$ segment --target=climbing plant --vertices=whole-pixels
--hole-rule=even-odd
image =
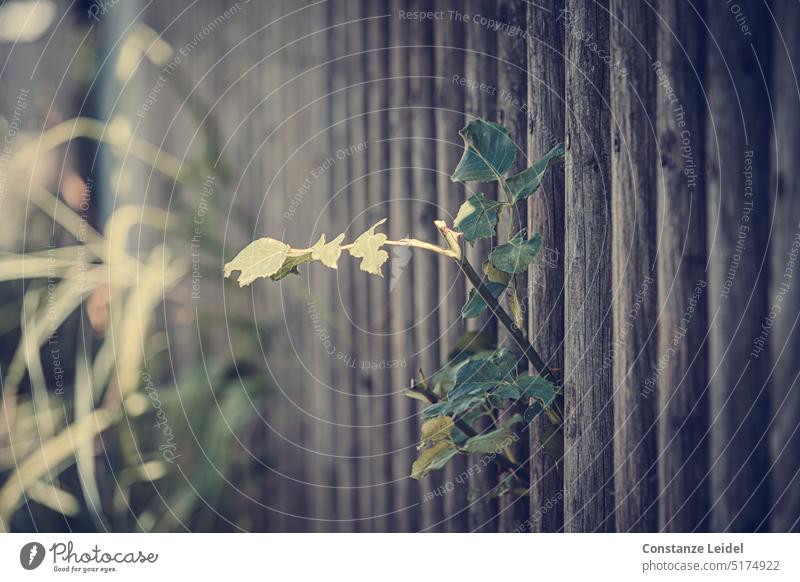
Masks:
[[[516,424],[528,423],[539,413],[544,413],[555,431],[560,429],[561,417],[557,403],[560,382],[554,371],[547,367],[522,330],[522,312],[517,294],[516,277],[527,270],[542,247],[540,235],[528,236],[527,230],[517,228],[516,206],[537,191],[549,167],[563,159],[564,149],[560,143],[533,165],[512,176],[507,175],[514,164],[517,150],[505,126],[477,118],[459,132],[465,143],[464,153],[451,178],[455,182],[497,183],[502,199],[496,200],[478,192],[472,195],[461,205],[452,227],[441,220],[434,221],[445,243],[441,244],[410,238],[391,240],[378,229],[387,221],[383,218],[348,244],[344,232],[328,242],[324,234],[311,248],[294,248],[274,238],[261,238],[251,243],[223,268],[226,278],[238,271],[238,282],[243,287],[264,276],[276,281],[297,272],[301,264],[317,262],[336,270],[341,255],[346,252],[360,261],[360,270],[382,277],[382,267],[389,257],[385,247],[404,246],[438,254],[456,262],[472,287],[462,311],[463,318],[475,318],[487,311],[507,330],[521,359],[509,348],[480,349],[476,334],[467,337],[460,349],[455,350],[437,372],[428,377],[421,371],[405,394],[425,403],[418,457],[411,468],[411,477],[418,479],[442,467],[457,454],[480,453],[490,455],[492,460],[519,482],[526,483],[525,471],[521,471],[510,446],[515,439]],[[494,245],[481,265],[481,275],[467,259],[464,246],[482,239],[494,242],[497,224],[502,220],[508,221],[508,242]],[[477,422],[483,418],[489,419],[490,429],[477,430]],[[507,413],[513,405],[522,403],[521,413]],[[503,294],[507,298],[508,312],[499,304]],[[526,360],[536,372],[531,375]]]

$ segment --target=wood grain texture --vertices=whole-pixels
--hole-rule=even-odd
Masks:
[[[420,240],[438,242],[439,233],[433,222],[439,217],[437,192],[435,128],[434,113],[434,60],[430,58],[433,44],[433,25],[431,20],[420,22],[406,22],[410,79],[410,90],[407,114],[411,122],[412,220],[411,236]],[[414,324],[413,333],[419,366],[426,375],[434,373],[440,366],[438,296],[433,290],[439,289],[439,260],[435,254],[424,252],[415,252],[411,258],[415,266],[414,307]],[[443,499],[440,495],[422,503],[422,528],[426,531],[442,531]],[[420,482],[422,497],[429,491],[437,489],[443,485],[443,472],[435,471]],[[424,0],[411,1],[412,9],[424,11],[427,4]]]
[[[565,407],[565,530],[572,532],[614,531],[613,465],[613,382],[609,356],[612,338],[611,305],[610,121],[608,97],[609,69],[594,47],[607,53],[609,40],[608,2],[569,0],[565,4],[566,90],[567,112],[565,124],[566,129],[565,280],[565,358],[564,381]],[[589,35],[593,42],[585,42]]]
[[[529,199],[529,229],[542,235],[543,247],[541,258],[528,271],[529,336],[533,345],[551,368],[563,369],[564,311],[563,299],[564,285],[563,259],[564,253],[565,191],[563,164],[558,164],[547,174],[537,194]],[[564,141],[565,117],[564,24],[560,17],[564,9],[564,0],[550,0],[528,5],[528,155],[531,160],[538,160],[557,144]],[[543,451],[542,445],[550,439],[563,442],[563,433],[548,433],[549,420],[540,415],[530,425],[530,479],[531,483],[529,529],[534,532],[554,532],[563,528],[563,468],[562,459],[554,459]]]
[[[800,532],[800,433],[796,416],[800,408],[800,362],[796,356],[800,351],[800,335],[798,331],[800,308],[800,288],[792,263],[796,259],[800,242],[800,181],[795,165],[800,157],[800,119],[797,114],[800,97],[798,86],[798,64],[800,60],[800,7],[797,3],[779,2],[775,4],[775,17],[780,34],[773,36],[773,70],[772,78],[774,114],[774,162],[770,190],[774,199],[774,224],[770,241],[771,275],[769,302],[770,312],[776,311],[770,344],[774,369],[771,388],[771,419],[770,450],[772,463],[770,529],[776,532]]]
[[[769,487],[764,477],[769,467],[768,447],[763,432],[768,419],[768,359],[751,357],[754,340],[760,335],[762,318],[767,315],[768,264],[766,246],[769,218],[769,144],[770,126],[763,116],[769,109],[767,60],[770,46],[770,34],[763,2],[747,1],[739,5],[752,26],[750,36],[743,32],[731,13],[711,19],[708,52],[708,78],[705,84],[709,107],[706,138],[706,174],[708,190],[709,311],[709,368],[711,419],[711,490],[712,530],[717,531],[751,531],[761,526],[769,508]],[[716,3],[708,2],[709,15],[720,10]]]
[[[370,304],[373,308],[370,321],[371,401],[371,415],[368,423],[375,427],[371,438],[372,470],[371,481],[374,499],[373,512],[373,531],[393,531],[391,491],[392,472],[391,467],[391,397],[392,389],[391,372],[387,365],[394,359],[391,353],[389,320],[390,314],[389,298],[393,259],[384,266],[384,277],[369,277]],[[372,18],[368,30],[368,109],[369,113],[368,180],[369,199],[367,212],[369,225],[388,217],[390,209],[389,169],[390,159],[389,95],[390,89],[388,77],[389,65],[389,20],[383,7],[375,3],[368,5],[367,16]]]
[[[371,486],[373,471],[373,459],[370,455],[373,432],[371,428],[370,341],[369,333],[371,314],[369,287],[369,275],[356,266],[352,270],[350,285],[352,323],[355,327],[355,345],[351,355],[356,374],[355,395],[358,458],[356,475],[359,522],[357,526],[358,531],[371,531],[373,508],[372,497],[374,490]],[[367,79],[367,22],[364,18],[366,2],[359,0],[347,3],[347,25],[346,48],[348,55],[347,90],[348,104],[348,148],[368,142],[367,110],[368,106]],[[370,227],[367,212],[369,205],[368,178],[368,145],[366,150],[347,156],[349,175],[348,188],[350,195],[350,226],[348,230],[355,237]]]
[[[660,492],[658,498],[659,530],[672,532],[705,531],[708,525],[708,457],[707,348],[705,334],[707,316],[706,261],[706,194],[704,173],[705,108],[702,85],[706,50],[701,17],[668,0],[658,3],[658,12],[663,21],[658,28],[658,60],[652,65],[657,80],[658,188],[658,268],[659,334],[657,358],[661,369],[644,388],[644,396],[658,400],[658,475]]]
[[[394,506],[397,513],[398,532],[416,532],[421,528],[419,484],[409,477],[411,465],[416,457],[415,445],[419,439],[416,404],[402,393],[403,387],[407,387],[418,365],[413,334],[414,322],[414,293],[416,264],[413,258],[403,268],[402,277],[394,292],[390,294],[391,314],[390,318],[392,354],[394,358],[405,358],[408,367],[394,367],[392,374],[393,396],[392,461],[395,480]],[[415,226],[411,201],[413,197],[413,174],[410,170],[412,142],[408,139],[411,134],[407,108],[410,97],[409,68],[407,49],[407,23],[393,17],[390,22],[391,47],[390,58],[391,89],[389,122],[392,137],[390,186],[392,203],[389,222],[390,237],[395,240],[407,236]],[[392,14],[408,8],[405,0],[394,0],[391,5]]]
[[[452,182],[449,177],[460,159],[463,149],[458,133],[464,124],[464,90],[452,81],[464,76],[464,24],[457,20],[434,23],[435,96],[436,151],[438,215],[449,224],[453,223],[459,207],[464,199],[464,188],[459,184]],[[439,265],[439,296],[440,356],[442,363],[465,331],[464,321],[461,316],[461,309],[467,298],[459,267],[449,259],[440,256]],[[467,467],[466,455],[458,455],[447,464],[443,472],[445,485],[452,484],[452,490],[444,492],[443,508],[446,532],[463,532],[467,530],[467,488],[455,481]],[[458,9],[458,0],[450,0],[444,4],[445,11]]]
[[[496,88],[497,80],[497,34],[478,23],[469,21],[465,23],[466,29],[465,39],[467,50],[465,57],[465,78],[472,83],[485,84],[483,88],[473,87],[468,90],[465,97],[465,110],[468,122],[475,118],[496,119],[497,101],[485,87]],[[489,495],[496,484],[496,475],[493,467],[488,466],[469,480],[470,507],[469,516],[469,531],[491,532],[497,529],[497,500]],[[496,3],[486,0],[467,0],[463,12],[473,15],[478,14],[494,19],[496,12]],[[468,245],[466,254],[469,261],[478,268],[487,257],[491,247],[487,240],[480,240],[473,246]],[[467,328],[471,331],[480,331],[492,336],[497,334],[496,322],[487,314],[467,322]],[[478,192],[482,192],[492,199],[497,196],[496,187],[488,183],[470,183],[465,185],[469,195]],[[481,464],[481,455],[470,455],[468,462],[472,467]],[[481,425],[478,430],[485,430],[487,426]]]
[[[356,370],[350,365],[355,344],[354,337],[356,331],[351,322],[352,300],[349,284],[358,268],[356,262],[349,257],[342,257],[338,268],[335,294],[340,303],[335,329],[336,348],[347,357],[336,361],[336,450],[336,511],[338,531],[351,532],[359,528],[354,520],[357,514],[356,463],[357,448],[355,391]],[[334,151],[348,146],[350,142],[348,132],[348,67],[352,66],[346,56],[348,27],[342,23],[342,15],[329,3],[329,18],[332,25],[330,55],[334,60],[330,66],[331,86],[331,142],[330,149]],[[331,169],[332,187],[331,211],[333,228],[330,236],[335,236],[340,232],[347,232],[350,227],[348,195],[349,172],[348,163],[336,163]]]
[[[507,127],[514,142],[518,147],[515,163],[510,172],[515,173],[529,166],[534,161],[527,158],[527,44],[523,35],[502,34],[498,36],[497,62],[497,122]],[[510,492],[499,497],[499,514],[498,529],[502,532],[511,532],[523,526],[528,517],[529,501],[526,495]],[[511,0],[500,0],[497,5],[498,20],[509,26],[509,30],[524,31],[527,25],[527,9],[525,4]],[[511,219],[515,232],[527,227],[527,202],[521,202],[517,206],[512,220],[507,214],[498,226],[498,243],[508,242],[510,236]],[[519,441],[513,445],[515,456],[522,461],[524,471],[528,471],[528,431],[523,429]],[[504,327],[498,325],[498,345],[513,350],[524,367],[525,359],[520,350]],[[514,282],[520,304],[524,304],[527,285],[527,272],[515,277]],[[503,413],[509,416],[524,410],[522,403],[517,403]],[[527,309],[523,314],[522,330],[527,330]],[[508,299],[503,299],[503,306],[508,310]],[[500,475],[501,480],[508,475]]]
[[[656,400],[642,395],[646,383],[653,373],[657,352],[656,195],[655,77],[649,66],[656,56],[655,16],[649,5],[612,0],[610,23],[612,142],[611,162],[612,278],[614,411],[615,501],[615,520],[617,531],[656,531],[657,525]]]

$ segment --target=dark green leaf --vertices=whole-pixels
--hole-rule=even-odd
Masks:
[[[269,277],[274,281],[277,281],[282,279],[291,274],[299,274],[298,266],[305,263],[311,262],[312,258],[312,253],[306,253],[298,256],[288,256],[284,261],[279,270]]]
[[[511,195],[517,201],[524,199],[536,192],[540,186],[544,176],[548,168],[564,158],[564,144],[558,144],[547,153],[543,158],[539,160],[530,167],[512,177],[507,180],[507,185]]]
[[[502,348],[494,353],[491,358],[491,362],[497,367],[501,374],[501,377],[505,380],[512,380],[516,377],[518,364],[519,360],[515,354],[509,350]]]
[[[556,395],[556,387],[548,380],[540,376],[526,376],[517,377],[516,383],[520,390],[522,398],[527,405],[530,398],[533,398],[541,403],[545,407],[550,406],[555,399]]]
[[[520,273],[526,270],[531,261],[535,258],[542,246],[542,240],[539,234],[530,239],[526,239],[526,231],[521,229],[508,243],[498,246],[490,253],[490,260],[495,267],[500,270],[507,273]]]
[[[502,203],[487,198],[481,193],[476,193],[461,205],[455,219],[455,229],[463,233],[465,240],[472,243],[478,239],[494,236],[494,228],[498,221],[498,209],[502,207]]]
[[[487,305],[483,299],[474,288],[472,289],[469,294],[468,300],[462,309],[462,316],[466,319],[477,317],[487,308]],[[499,283],[487,282],[486,287],[495,299],[501,295],[506,286]]]
[[[476,118],[459,132],[465,143],[465,150],[461,159],[450,180],[461,182],[474,181],[493,181],[504,175],[512,167],[516,154],[516,147],[508,134],[508,130],[501,125]]]
[[[497,387],[492,393],[492,397],[493,397],[499,400],[518,400],[520,397],[520,392],[518,388],[514,385],[510,384],[504,384]]]
[[[506,426],[487,433],[476,436],[469,439],[465,442],[462,448],[464,451],[472,453],[481,453],[488,454],[498,452],[513,443],[511,426]]]
[[[491,361],[487,359],[476,359],[468,362],[457,371],[456,378],[456,383],[454,388],[448,395],[448,399],[451,400],[462,395],[469,395],[486,394],[490,391],[502,381],[504,377],[503,372]]]

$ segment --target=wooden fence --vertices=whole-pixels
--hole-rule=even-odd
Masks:
[[[253,505],[253,529],[280,531],[797,531],[800,527],[800,358],[800,284],[794,280],[800,232],[800,179],[793,165],[800,155],[800,90],[794,64],[800,61],[800,4],[787,1],[515,0],[240,2],[125,3],[105,16],[110,52],[128,22],[145,22],[184,57],[177,68],[190,93],[203,103],[218,127],[218,149],[231,171],[216,191],[228,216],[243,217],[249,228],[225,231],[227,259],[255,236],[273,236],[299,246],[340,232],[359,233],[385,216],[391,238],[438,239],[433,219],[452,221],[469,188],[448,180],[464,148],[457,131],[474,116],[506,124],[519,147],[518,168],[543,156],[557,141],[566,143],[566,161],[551,172],[522,215],[529,230],[543,235],[543,251],[522,284],[530,341],[563,376],[564,434],[535,419],[519,449],[532,485],[527,495],[493,495],[499,475],[478,456],[460,457],[420,482],[408,478],[417,450],[420,404],[402,394],[417,369],[434,372],[466,329],[489,331],[507,344],[508,338],[487,319],[467,327],[460,316],[468,285],[443,258],[395,250],[381,278],[365,276],[346,256],[337,272],[312,266],[278,284],[263,282],[241,291],[228,281],[224,297],[203,297],[221,307],[251,303],[254,320],[272,325],[263,369],[280,387],[264,417],[265,482],[253,492],[229,481],[230,493]],[[135,118],[160,72],[140,69],[118,101],[108,98],[105,116],[128,115],[136,130],[178,157],[188,152],[197,128],[184,120],[193,101],[161,95],[146,116]],[[201,366],[192,326],[171,326],[183,367]],[[147,187],[139,195],[169,203],[171,186],[137,175]],[[202,349],[228,350],[236,341],[220,327],[216,344]],[[483,258],[487,248],[476,244],[470,256]]]

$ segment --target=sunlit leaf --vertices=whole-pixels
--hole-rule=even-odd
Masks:
[[[325,235],[323,234],[318,242],[311,248],[311,258],[314,260],[319,260],[323,265],[336,270],[338,260],[342,252],[341,244],[345,238],[345,234],[341,234],[331,241],[327,243],[325,241]]]
[[[421,451],[419,456],[412,465],[411,477],[418,480],[422,478],[431,471],[439,469],[451,458],[458,452],[453,443],[447,440],[440,440],[430,447],[426,448]]]
[[[504,175],[513,165],[516,155],[516,147],[509,136],[507,128],[501,125],[481,119],[476,119],[463,128],[459,133],[465,142],[465,149],[461,159],[450,180],[459,182],[476,181],[493,181]]]
[[[530,167],[507,179],[507,185],[511,195],[517,201],[525,199],[537,191],[548,169],[553,165],[564,158],[564,144],[558,144],[547,153],[543,158],[539,160]]]
[[[361,270],[376,275],[382,276],[381,267],[389,258],[388,253],[380,248],[388,238],[384,233],[375,233],[375,228],[386,222],[386,219],[382,219],[357,238],[350,249],[350,253],[353,257],[362,258],[360,266]]]
[[[523,328],[525,323],[524,320],[524,313],[516,288],[511,286],[506,296],[509,310],[511,314],[515,324],[519,328]]]
[[[231,261],[224,266],[224,277],[229,277],[233,271],[240,271],[238,282],[240,286],[244,286],[261,277],[269,277],[277,273],[282,267],[290,249],[289,245],[272,238],[261,238],[249,244]]]
[[[516,274],[525,271],[541,249],[542,243],[541,235],[536,235],[530,239],[526,239],[526,230],[521,230],[507,243],[496,247],[490,254],[490,260],[495,267],[503,272]]]
[[[454,426],[453,419],[447,416],[442,416],[438,417],[432,418],[423,423],[420,429],[422,441],[439,441],[448,438]]]

